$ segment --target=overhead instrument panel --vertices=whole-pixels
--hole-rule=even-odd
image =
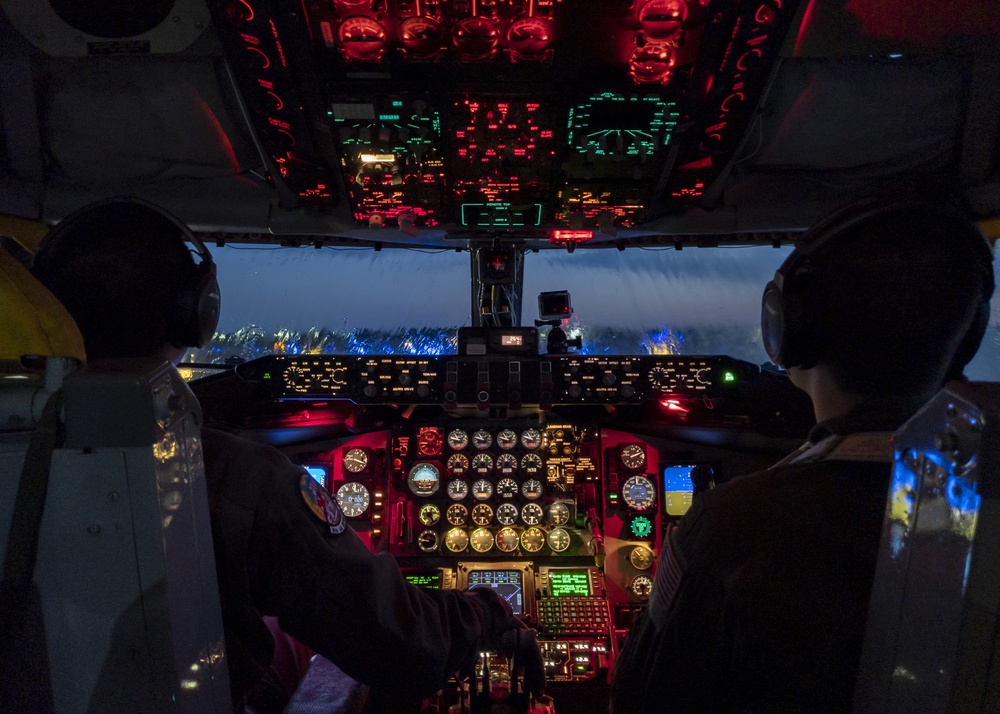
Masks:
[[[451,128],[452,151],[449,163],[455,199],[460,208],[460,224],[465,225],[505,227],[538,226],[548,212],[552,169],[557,146],[556,129],[561,123],[551,105],[535,100],[466,96],[453,102],[448,124]]]

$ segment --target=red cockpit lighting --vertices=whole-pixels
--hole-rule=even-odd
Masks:
[[[688,14],[688,8],[684,0],[649,0],[640,8],[637,18],[640,26],[649,39],[661,41],[671,39],[679,32]]]
[[[569,229],[557,229],[549,232],[549,243],[559,245],[581,243],[593,240],[594,230]]]

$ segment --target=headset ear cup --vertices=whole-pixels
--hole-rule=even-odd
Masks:
[[[169,327],[169,340],[175,347],[200,347],[207,343],[213,334],[218,321],[220,304],[220,292],[216,277],[215,264],[209,259],[192,268],[190,275],[179,284],[175,298],[175,304]]]
[[[761,317],[761,332],[763,345],[771,361],[778,365],[783,365],[784,355],[785,315],[783,302],[783,294],[775,281],[770,281],[765,288],[762,298]]]
[[[954,355],[944,378],[948,381],[962,379],[965,366],[972,360],[979,348],[989,324],[990,314],[990,301],[988,297],[981,301],[969,327],[955,351]]]

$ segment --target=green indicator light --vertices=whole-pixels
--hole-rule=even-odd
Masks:
[[[575,665],[575,667],[576,671],[582,673],[586,672],[586,665],[578,664],[579,665]]]
[[[618,497],[619,496],[615,493],[610,493],[609,496],[609,500],[614,501],[616,501]]]
[[[648,517],[642,516],[636,516],[632,521],[630,525],[630,530],[635,537],[641,538],[645,538],[651,535],[653,527],[652,521]]]
[[[403,106],[403,102],[399,100],[394,100],[396,101],[392,101],[391,105],[394,107],[401,107]]]
[[[271,379],[271,375],[269,372],[265,372],[263,376],[263,379]]]
[[[734,382],[736,379],[735,375],[731,372],[727,371],[723,373],[723,382]]]

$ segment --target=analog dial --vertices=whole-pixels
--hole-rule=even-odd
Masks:
[[[529,453],[522,458],[521,467],[524,472],[529,475],[540,473],[543,468],[543,463],[541,457],[537,454],[533,453]]]
[[[652,387],[657,390],[663,392],[669,391],[676,386],[677,380],[673,374],[661,365],[656,365],[649,371],[649,379]]]
[[[522,508],[521,517],[524,523],[532,526],[537,525],[541,522],[544,515],[541,506],[535,503],[529,503]]]
[[[481,527],[476,529],[471,533],[470,543],[473,550],[480,553],[484,553],[488,551],[493,547],[494,541],[493,535],[488,528]]]
[[[497,445],[504,450],[509,450],[514,448],[517,444],[517,433],[510,429],[502,429],[497,435]]]
[[[633,443],[622,446],[620,452],[620,459],[622,466],[628,469],[640,469],[644,467],[646,463],[646,455],[644,447],[640,444]]]
[[[646,570],[650,568],[653,562],[653,553],[647,548],[643,546],[638,546],[633,548],[628,557],[631,564],[638,570]]]
[[[521,547],[527,552],[532,553],[538,553],[542,548],[545,542],[545,534],[540,528],[532,526],[523,531],[520,538]]]
[[[336,499],[346,517],[357,517],[363,514],[368,508],[370,500],[370,495],[368,490],[363,484],[355,482],[347,482],[340,486],[336,493]]]
[[[440,484],[440,472],[437,466],[429,462],[418,462],[410,469],[408,477],[408,485],[412,493],[418,496],[430,496],[437,492]]]
[[[436,456],[441,453],[443,445],[443,438],[440,430],[436,427],[422,427],[418,432],[417,441],[418,453],[423,456]]]
[[[464,450],[469,442],[469,436],[464,430],[456,429],[448,433],[447,442],[450,448],[456,451]]]
[[[451,504],[446,511],[446,519],[450,525],[459,526],[465,525],[468,521],[469,513],[467,508],[461,504]]]
[[[541,445],[542,439],[541,433],[538,429],[530,428],[521,433],[521,443],[524,448],[530,450],[535,450]]]
[[[517,506],[510,502],[499,505],[495,512],[496,520],[502,525],[509,526],[515,524],[517,521],[519,513]]]
[[[629,588],[633,595],[640,600],[647,600],[652,590],[652,581],[650,577],[646,575],[637,575],[631,582]]]
[[[554,525],[559,526],[567,524],[570,518],[570,511],[568,507],[564,502],[558,501],[550,504],[546,509],[549,522]]]
[[[548,534],[546,539],[548,545],[552,551],[559,553],[566,551],[569,547],[571,542],[570,535],[564,528],[553,528]]]
[[[449,551],[457,553],[463,551],[467,548],[469,541],[468,533],[464,529],[456,527],[449,530],[445,536],[445,546]]]
[[[515,497],[518,492],[518,486],[516,481],[511,478],[501,478],[496,485],[496,490],[497,494],[500,498],[507,499]]]
[[[537,500],[542,494],[543,488],[541,482],[535,479],[526,479],[521,486],[522,495],[529,500]]]
[[[434,504],[425,504],[420,509],[418,513],[418,518],[423,525],[428,526],[432,526],[440,522],[441,514],[439,507]]]
[[[473,523],[479,526],[486,526],[490,524],[493,518],[493,510],[488,504],[480,503],[473,507],[471,514],[471,518]]]
[[[488,430],[480,429],[475,431],[472,437],[472,442],[476,449],[481,450],[487,449],[492,445],[493,441],[491,433]]]
[[[518,464],[517,457],[509,453],[504,453],[497,457],[496,462],[496,468],[500,473],[508,475],[512,474],[516,471]]]
[[[369,461],[369,457],[367,451],[362,448],[351,448],[344,454],[343,461],[344,470],[350,473],[355,474],[363,472],[368,467]]]
[[[517,532],[514,528],[508,527],[503,527],[496,535],[496,544],[498,549],[507,553],[513,552],[518,548],[519,542],[519,537]]]
[[[451,500],[460,501],[467,497],[469,491],[467,482],[460,479],[454,479],[448,482],[447,491],[448,496]]]
[[[457,453],[459,454],[452,454],[447,461],[447,468],[450,474],[457,476],[463,474],[469,469],[470,463],[468,458],[463,454]]]
[[[623,499],[630,508],[637,510],[645,510],[654,504],[655,500],[655,488],[652,483],[646,476],[640,475],[634,475],[625,481],[622,490]]]
[[[418,535],[417,543],[421,551],[426,552],[433,552],[438,550],[439,544],[439,538],[437,533],[431,530],[425,530]]]
[[[493,469],[494,464],[493,459],[489,454],[484,453],[480,453],[473,458],[471,464],[472,470],[481,475],[488,475]]]
[[[479,479],[473,483],[472,488],[473,497],[478,500],[486,500],[492,497],[493,493],[493,487],[491,483],[485,479]]]

